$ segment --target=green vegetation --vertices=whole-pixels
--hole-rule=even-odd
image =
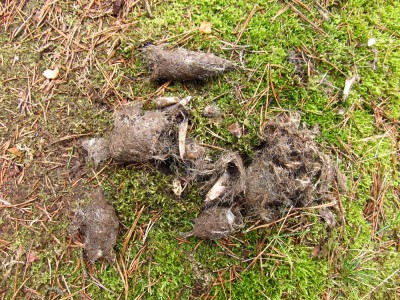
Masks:
[[[6,299],[37,297],[41,299],[69,299],[89,296],[94,299],[194,299],[198,298],[235,299],[399,299],[400,189],[398,131],[400,120],[400,1],[309,1],[299,2],[226,0],[150,1],[152,19],[144,6],[127,4],[118,20],[110,16],[111,2],[107,4],[60,0],[50,4],[44,22],[29,21],[20,34],[11,40],[24,20],[42,7],[39,1],[29,1],[29,6],[18,8],[6,3],[0,5],[2,20],[0,59],[0,145],[3,157],[0,197],[14,204],[32,201],[17,208],[5,205],[0,207],[0,223],[3,272],[0,283],[0,294]],[[109,166],[95,171],[81,160],[79,139],[82,134],[93,135],[105,133],[112,122],[112,109],[130,101],[143,101],[147,106],[156,93],[183,97],[189,95],[195,97],[189,105],[192,113],[189,135],[202,143],[235,150],[251,156],[258,143],[261,125],[278,110],[300,110],[305,125],[318,127],[318,143],[348,177],[348,193],[336,196],[341,205],[335,212],[338,222],[336,228],[329,228],[321,219],[316,209],[304,210],[267,227],[247,231],[251,224],[227,240],[216,242],[178,239],[179,234],[191,229],[191,222],[199,211],[204,196],[199,184],[188,186],[180,198],[172,193],[172,182],[176,174],[175,165],[166,170],[149,165]],[[102,185],[109,200],[115,207],[122,225],[116,249],[117,263],[83,263],[79,247],[72,246],[67,235],[67,227],[75,209],[87,198],[86,191],[96,184]],[[203,83],[170,83],[160,89],[161,84],[148,81],[146,66],[140,55],[140,48],[148,42],[182,46],[192,50],[210,51],[238,63],[237,71]],[[203,108],[214,102],[223,112],[223,119],[216,123],[202,116]],[[54,83],[43,82],[39,74],[53,65],[60,65],[62,77]],[[237,140],[226,127],[235,122],[245,127],[245,135]],[[356,75],[360,77],[352,87],[348,98],[344,102],[342,93],[346,80]],[[44,45],[43,39],[54,45],[39,58],[34,49]],[[197,31],[203,21],[212,22],[212,33],[208,35]],[[300,65],[296,66],[287,59],[294,52]],[[12,146],[24,153],[21,157],[8,151]],[[377,38],[373,46],[366,45],[370,38]],[[17,185],[23,169],[25,175]]]

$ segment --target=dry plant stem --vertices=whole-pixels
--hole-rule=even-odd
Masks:
[[[179,131],[178,136],[179,149],[179,153],[181,158],[184,159],[185,155],[186,133],[187,135],[188,125],[188,120],[189,119],[185,118],[184,119],[178,126]]]

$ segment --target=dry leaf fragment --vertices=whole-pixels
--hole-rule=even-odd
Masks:
[[[7,149],[7,151],[18,157],[21,157],[23,153],[18,148],[14,147],[12,148]]]
[[[193,98],[192,96],[188,96],[184,98],[179,101],[179,104],[182,106],[186,106]]]
[[[199,28],[199,31],[206,34],[210,34],[212,30],[211,31],[212,25],[212,23],[210,22],[202,22]]]
[[[346,100],[348,98],[350,91],[351,88],[355,81],[359,79],[360,78],[356,75],[353,76],[353,77],[346,79],[345,84],[345,86],[343,92],[343,100]]]
[[[243,131],[240,125],[236,122],[237,123],[234,123],[228,126],[228,128],[227,128],[229,132],[238,138],[239,138],[243,135]]]
[[[175,195],[179,197],[182,194],[183,190],[182,186],[179,180],[178,179],[174,179],[172,183],[172,189]]]
[[[175,104],[176,104],[181,100],[177,97],[159,97],[153,100],[156,105],[158,108],[162,108]]]
[[[374,45],[377,41],[376,38],[370,38],[367,43],[368,47],[370,47]]]
[[[54,79],[58,77],[59,73],[59,69],[57,66],[56,68],[52,70],[53,69],[48,69],[43,72],[43,76],[44,76],[48,79]]]
[[[227,187],[227,183],[229,179],[229,175],[228,172],[224,172],[224,173],[217,181],[209,191],[206,196],[205,202],[208,202],[214,200],[224,193],[224,192]]]

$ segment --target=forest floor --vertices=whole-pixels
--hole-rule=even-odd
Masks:
[[[400,1],[348,1],[208,0],[176,1],[128,0],[118,9],[114,1],[92,0],[1,0],[0,5],[0,299],[400,299],[400,199],[399,149],[400,103]],[[300,112],[302,124],[319,130],[316,139],[320,148],[347,177],[347,193],[340,193],[333,187],[337,207],[332,208],[338,224],[332,228],[322,220],[317,209],[307,208],[286,212],[279,221],[251,223],[226,239],[215,241],[203,241],[197,238],[183,239],[179,234],[190,230],[204,198],[200,183],[191,185],[179,198],[172,190],[177,175],[173,166],[157,166],[151,163],[117,164],[110,160],[98,168],[86,160],[81,144],[85,138],[103,135],[111,129],[115,110],[129,103],[140,102],[149,108],[152,99],[159,96],[194,97],[188,105],[191,112],[188,134],[218,154],[223,150],[233,150],[250,159],[259,143],[261,127],[278,112],[290,110]],[[155,82],[150,80],[149,71],[139,49],[150,43],[210,52],[235,62],[239,67],[234,71],[203,82]],[[71,240],[67,230],[76,210],[90,202],[90,192],[98,186],[102,187],[109,202],[115,207],[120,223],[114,264],[101,260],[95,263],[88,262],[81,245]],[[201,112],[209,104],[215,104],[224,116],[216,121],[205,118]],[[42,72],[59,68],[59,74],[53,79],[47,79]],[[232,123],[244,134],[239,137],[232,134]],[[204,30],[203,22],[211,22],[211,31]]]

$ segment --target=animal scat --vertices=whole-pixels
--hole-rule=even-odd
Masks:
[[[148,62],[152,80],[153,79],[186,81],[195,80],[204,80],[206,79],[234,69],[235,65],[230,61],[219,57],[211,53],[207,53],[198,51],[193,51],[182,48],[179,48],[171,50],[165,49],[165,46],[156,46],[152,45],[144,48],[143,52]]]

